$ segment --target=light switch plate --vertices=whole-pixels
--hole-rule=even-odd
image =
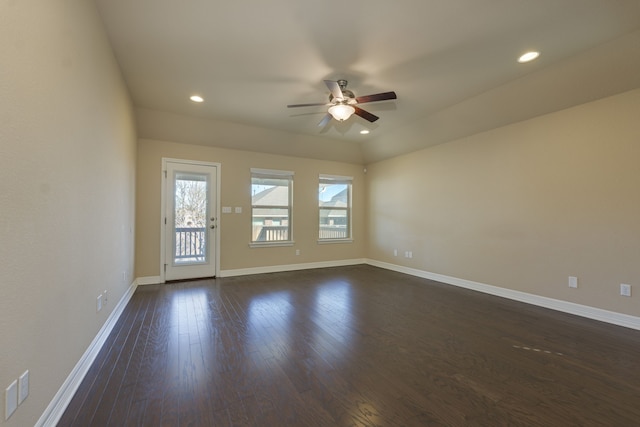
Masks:
[[[242,207],[235,207],[235,213],[238,214],[242,213]]]
[[[19,377],[18,382],[18,405],[22,404],[22,403],[27,397],[29,393],[29,371],[27,370]]]
[[[222,206],[222,213],[230,213],[232,212],[232,208],[228,206],[224,206],[223,208]]]
[[[15,380],[6,388],[5,393],[5,420],[8,420],[9,418],[17,408],[18,404],[17,380]]]

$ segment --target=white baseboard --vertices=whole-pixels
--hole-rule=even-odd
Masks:
[[[248,275],[268,273],[292,271],[310,269],[345,266],[363,264],[367,263],[365,259],[351,259],[347,260],[341,260],[294,264],[259,267],[224,270],[220,271],[220,277],[228,277]]]
[[[538,306],[579,316],[637,330],[640,330],[640,317],[628,315],[597,308],[541,296],[467,280],[411,268],[374,260],[367,259],[366,263],[370,265],[415,276],[488,294]]]
[[[35,427],[55,427],[66,409],[88,371],[125,308],[134,293],[138,283],[134,281],[120,300],[94,339],[73,369],[35,425]]]
[[[140,286],[149,285],[160,284],[162,283],[160,277],[161,276],[148,276],[144,277],[140,277],[136,279],[136,284]]]

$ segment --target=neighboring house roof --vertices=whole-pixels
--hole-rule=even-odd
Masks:
[[[253,217],[259,217],[275,218],[278,217],[288,217],[288,212],[285,210],[288,206],[288,188],[283,186],[275,186],[252,195],[252,205],[273,206],[282,206],[283,209],[277,208],[258,208],[253,210]]]
[[[348,208],[348,191],[345,187],[345,189],[337,193],[328,201],[322,202],[321,207],[326,208],[336,207],[341,208]],[[323,217],[335,217],[339,218],[345,216],[345,210],[324,210],[319,214]]]
[[[321,207],[341,207],[345,208],[348,207],[348,202],[347,198],[348,196],[348,192],[346,188],[345,189],[335,194],[329,201],[321,202]]]
[[[281,186],[275,186],[257,193],[252,196],[252,204],[260,206],[281,206],[285,209],[288,205],[288,188]],[[344,208],[348,207],[347,199],[348,195],[347,189],[335,194],[329,201],[323,202],[321,206],[325,208],[329,208],[333,207]],[[277,208],[257,208],[253,210],[253,217],[284,217],[289,216],[287,212]],[[323,212],[323,216],[336,217],[344,217],[344,210],[331,210]]]
[[[252,198],[252,205],[276,206],[280,206],[287,207],[289,200],[288,187],[280,186],[274,186],[253,195]]]

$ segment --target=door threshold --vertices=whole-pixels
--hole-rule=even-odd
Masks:
[[[171,284],[187,282],[200,281],[207,280],[216,279],[216,276],[211,276],[209,277],[205,277],[191,278],[181,279],[169,280],[165,281],[165,284]]]

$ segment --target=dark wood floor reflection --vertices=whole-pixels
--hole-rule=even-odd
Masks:
[[[364,265],[359,266],[280,273],[139,287],[58,426],[516,426],[631,426],[640,424],[640,331],[613,326]]]

